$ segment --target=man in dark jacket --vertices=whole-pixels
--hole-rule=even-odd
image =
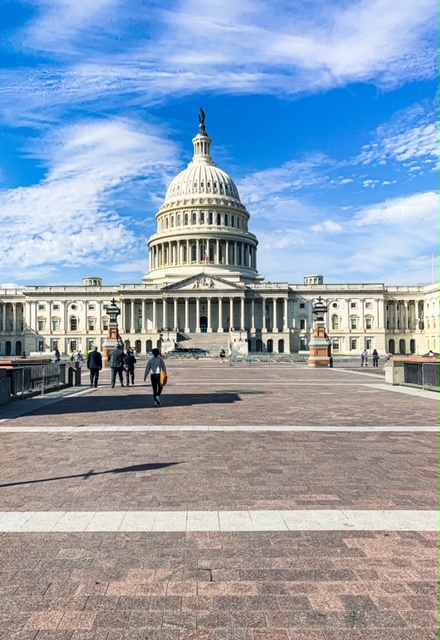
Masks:
[[[136,359],[133,352],[129,348],[126,351],[125,359],[126,381],[126,385],[129,386],[130,382],[134,385],[134,374]]]
[[[88,354],[87,361],[87,367],[90,372],[90,386],[95,388],[98,386],[99,372],[102,368],[102,358],[101,353],[98,352],[98,347],[94,347],[94,349]]]
[[[111,352],[109,358],[109,365],[111,368],[111,387],[114,388],[116,380],[116,375],[118,375],[121,385],[124,386],[123,379],[123,370],[125,361],[125,357],[122,345],[118,345],[116,349]]]

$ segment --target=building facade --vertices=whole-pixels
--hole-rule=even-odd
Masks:
[[[438,351],[439,294],[438,285],[389,287],[382,284],[326,284],[322,275],[305,276],[303,284],[269,283],[257,271],[258,238],[248,230],[250,215],[242,203],[236,186],[230,177],[216,165],[211,156],[211,140],[206,130],[202,111],[198,132],[193,140],[194,152],[193,162],[170,183],[164,202],[157,215],[157,232],[149,240],[149,272],[138,285],[105,286],[99,277],[85,278],[81,286],[38,286],[0,290],[0,357],[35,353],[48,354],[57,349],[64,353],[101,348],[107,334],[109,319],[105,311],[114,297],[121,310],[119,330],[126,344],[142,354],[157,346],[169,351],[178,345],[200,347],[214,353],[226,347],[243,354],[251,352],[295,353],[307,350],[312,330],[312,303],[320,295],[328,307],[326,322],[334,354],[353,355],[376,348],[381,353],[422,354],[429,350]]]

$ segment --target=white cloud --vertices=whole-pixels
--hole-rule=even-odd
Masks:
[[[433,192],[426,192],[403,197],[390,199],[376,205],[370,206],[357,213],[354,219],[355,226],[360,227],[371,225],[396,225],[408,222],[414,223],[416,228],[422,221],[431,236],[438,220],[439,198],[437,193]],[[397,226],[396,229],[397,233],[401,232],[401,228]]]
[[[312,231],[317,232],[321,232],[321,231],[333,233],[342,233],[344,230],[343,226],[340,224],[330,220],[327,220],[320,224],[314,225],[311,227]]]
[[[118,200],[137,178],[154,174],[150,187],[156,187],[155,182],[174,165],[175,147],[161,136],[159,130],[137,123],[121,120],[88,122],[65,128],[45,141],[42,146],[34,145],[50,165],[45,179],[33,186],[0,191],[0,214],[3,224],[3,231],[0,240],[0,252],[3,256],[2,266],[7,264],[8,272],[51,265],[65,266],[94,265],[120,258],[125,261],[136,245],[136,238],[128,226],[129,219],[124,219],[117,209]]]
[[[205,92],[225,92],[285,95],[327,90],[354,82],[371,82],[384,87],[393,87],[411,80],[434,77],[437,69],[437,4],[432,0],[400,0],[398,12],[394,0],[352,0],[341,4],[327,3],[324,10],[316,3],[288,3],[283,0],[274,0],[270,3],[242,0],[220,5],[219,0],[184,0],[164,7],[148,2],[144,13],[128,2],[113,0],[49,0],[44,3],[37,3],[36,17],[15,35],[15,45],[28,53],[29,49],[45,52],[57,61],[55,69],[43,64],[35,69],[18,67],[3,72],[4,90],[0,96],[5,117],[11,122],[49,120],[60,110],[86,102],[109,106],[110,100],[118,105],[128,96],[131,105],[154,104],[172,95],[193,94],[202,87]]]

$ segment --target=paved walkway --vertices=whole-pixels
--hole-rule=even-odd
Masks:
[[[438,396],[430,392],[384,387],[381,370],[313,370],[301,364],[230,366],[208,361],[169,361],[169,379],[160,409],[153,407],[150,387],[137,381],[136,386],[110,389],[108,372],[103,372],[99,389],[84,388],[16,403],[0,409],[0,640],[53,640],[195,639],[204,640],[427,640],[438,638],[437,594],[438,522]]]

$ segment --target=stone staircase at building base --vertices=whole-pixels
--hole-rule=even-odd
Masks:
[[[228,345],[230,338],[229,332],[223,333],[192,333],[178,334],[178,346],[182,348],[193,349],[202,349],[207,352],[212,356],[217,356],[222,348],[228,353]]]

